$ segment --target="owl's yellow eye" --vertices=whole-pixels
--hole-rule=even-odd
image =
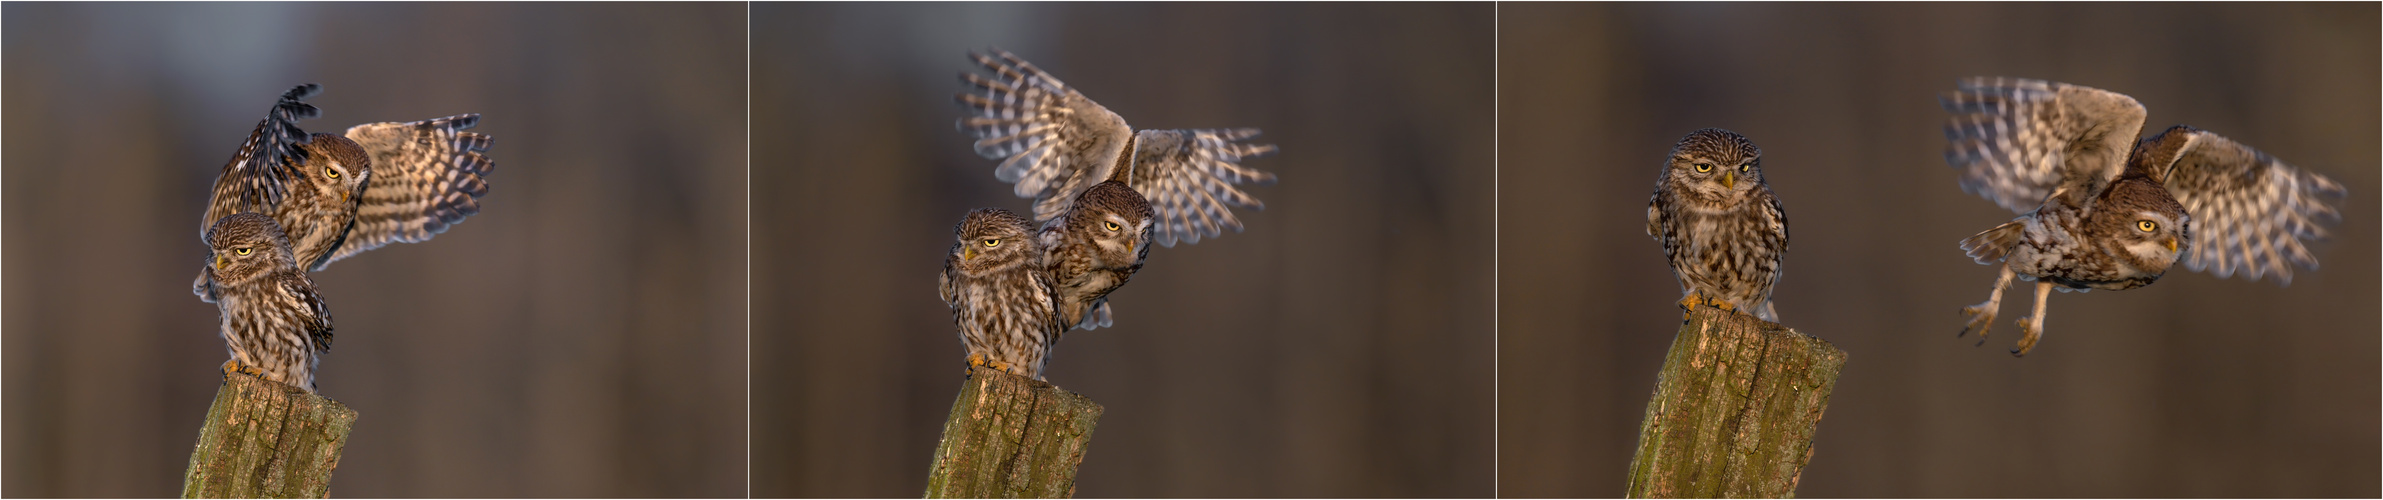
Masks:
[[[985,247],[990,248],[997,247],[1001,243],[1001,239],[986,239],[981,242]]]
[[[249,255],[251,252],[251,248],[237,248],[233,250],[236,255],[245,256]]]
[[[1742,172],[1750,172],[1751,164],[1747,164],[1741,165],[1737,168]]]
[[[1103,221],[1104,228],[1112,232],[1120,230],[1121,226],[1112,221]]]
[[[340,177],[339,172],[331,167],[325,167],[324,170],[326,174],[329,178],[336,179]]]
[[[1695,166],[1696,171],[1700,173],[1709,172],[1713,169],[1713,165],[1709,163],[1697,163]]]
[[[2156,222],[2148,220],[2143,220],[2138,222],[2137,226],[2141,231],[2148,232],[2157,231],[2158,225]]]

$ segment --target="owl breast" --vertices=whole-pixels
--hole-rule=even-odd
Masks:
[[[2160,276],[2139,271],[2107,252],[2102,246],[2086,244],[2091,235],[2087,235],[2082,213],[2070,207],[2048,205],[2026,218],[2021,237],[2008,258],[2011,270],[2025,279],[2051,282],[2064,291],[2123,290],[2141,287],[2156,281]]]

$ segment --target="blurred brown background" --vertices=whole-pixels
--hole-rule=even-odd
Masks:
[[[336,132],[354,124],[479,112],[497,165],[482,212],[426,243],[391,245],[313,273],[337,320],[338,342],[317,379],[322,392],[361,412],[331,491],[339,496],[742,496],[744,492],[744,4],[34,4],[10,2],[5,8],[5,280],[4,495],[149,497],[174,495],[225,358],[214,308],[191,297],[188,284],[206,255],[196,236],[212,180],[278,95],[299,82],[322,82],[322,118],[299,123],[310,130]]]
[[[1678,137],[1703,126],[1745,133],[1764,149],[1766,176],[1792,217],[1792,243],[1776,304],[1785,324],[1830,340],[1850,354],[1798,493],[1804,496],[2105,497],[2378,496],[2378,263],[2378,9],[2376,4],[1501,4],[1500,493],[1507,496],[1618,496],[1656,371],[1678,323],[1677,290],[1657,243],[1643,234],[1643,212],[1663,155]],[[1968,75],[2024,75],[2129,93],[2147,106],[2151,128],[2185,123],[2225,135],[2350,186],[2334,239],[2315,248],[2325,268],[2300,274],[2289,288],[2178,270],[2148,289],[2053,296],[2045,340],[2024,360],[2007,355],[2032,296],[2009,297],[1985,347],[1955,336],[1964,322],[1957,309],[1983,300],[1994,272],[1963,257],[1955,242],[2015,215],[1961,191],[1944,160],[1938,94]]]
[[[1140,128],[1259,127],[1282,152],[1244,164],[1280,174],[1279,184],[1250,188],[1267,209],[1241,212],[1246,232],[1153,250],[1148,266],[1113,296],[1117,328],[1071,334],[1056,350],[1048,380],[1107,406],[1079,475],[1078,494],[1085,497],[1488,496],[1492,491],[1492,5],[1481,4],[754,4],[753,317],[754,495],[913,497],[922,492],[931,452],[963,377],[963,353],[933,278],[952,242],[951,227],[971,207],[1028,208],[954,125],[966,51],[996,45],[1035,63]]]

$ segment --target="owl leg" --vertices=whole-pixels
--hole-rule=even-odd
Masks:
[[[2040,339],[2043,329],[2046,305],[2049,294],[2052,290],[2053,284],[2047,281],[2042,281],[2037,283],[2036,298],[2033,315],[2019,320],[2018,323],[2023,333],[2023,337],[2018,343],[2018,347],[2011,352],[2015,356],[2024,356]]]
[[[2014,277],[2014,273],[2007,264],[2000,267],[2000,274],[1992,289],[1988,300],[1979,304],[1963,308],[1963,312],[1971,318],[1965,327],[1956,337],[1964,336],[1973,330],[1980,334],[1979,346],[1983,345],[1991,325],[1996,318],[2003,293]]]
[[[1683,322],[1691,317],[1694,308],[1700,305],[1705,305],[1710,303],[1701,295],[1692,289],[1683,295],[1683,297],[1678,303],[1683,310]]]
[[[964,369],[964,373],[973,372],[973,367],[982,366],[990,366],[988,360],[984,354],[972,352],[967,357],[969,368]]]

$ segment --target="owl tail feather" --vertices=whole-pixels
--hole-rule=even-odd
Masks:
[[[1991,265],[2001,262],[2016,244],[2023,230],[2022,221],[2015,220],[1964,239],[1960,243],[1961,248],[1980,265]]]

